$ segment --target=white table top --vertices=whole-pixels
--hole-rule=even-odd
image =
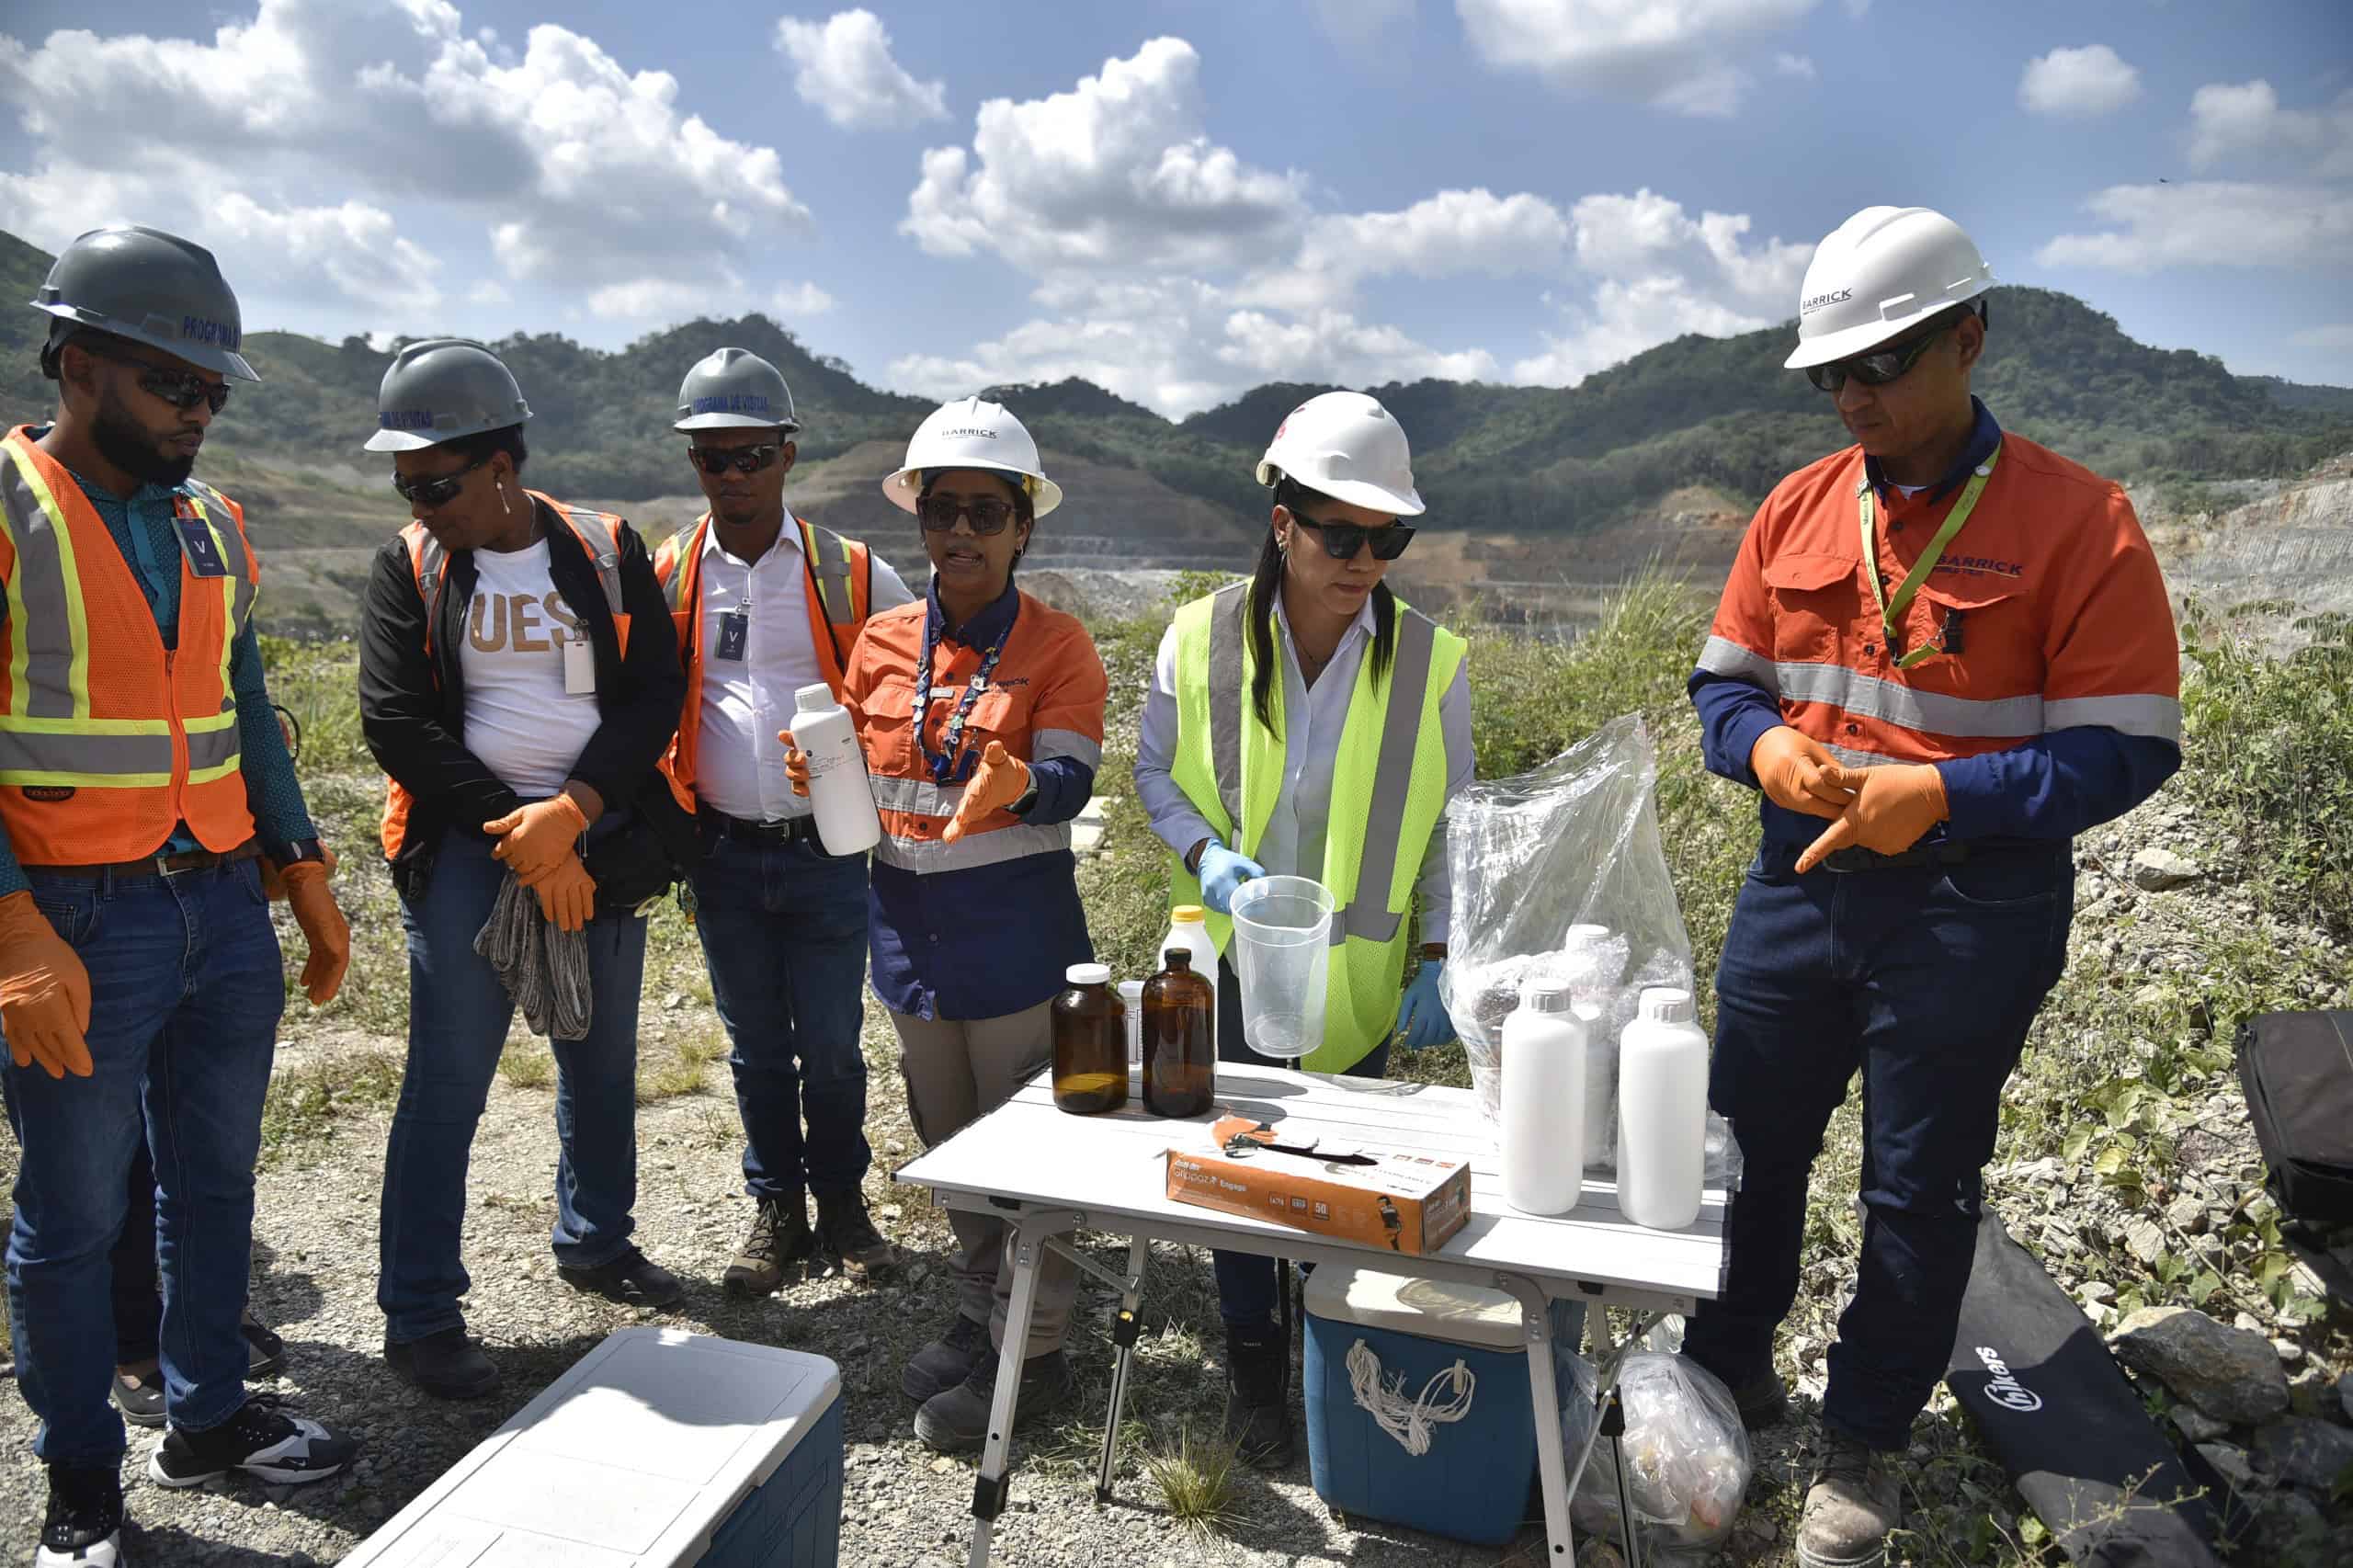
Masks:
[[[988,1210],[990,1198],[1017,1200],[1026,1208],[1081,1210],[1089,1228],[1121,1233],[1123,1219],[1143,1234],[1216,1230],[1258,1252],[1280,1252],[1267,1242],[1277,1237],[1384,1259],[1394,1272],[1412,1271],[1398,1255],[1165,1198],[1164,1152],[1173,1144],[1209,1149],[1209,1123],[1229,1111],[1279,1125],[1287,1119],[1312,1124],[1330,1142],[1363,1148],[1456,1155],[1472,1165],[1472,1217],[1434,1258],[1526,1277],[1557,1296],[1586,1300],[1663,1299],[1678,1307],[1720,1295],[1725,1268],[1724,1190],[1708,1190],[1699,1220],[1684,1232],[1664,1233],[1639,1226],[1618,1212],[1615,1183],[1587,1176],[1580,1205],[1564,1217],[1533,1217],[1509,1208],[1502,1195],[1500,1160],[1471,1092],[1415,1084],[1326,1075],[1220,1062],[1215,1108],[1199,1118],[1176,1121],[1149,1115],[1132,1071],[1130,1103],[1120,1112],[1083,1117],[1063,1113],[1052,1103],[1050,1073],[1041,1073],[998,1108],[897,1171],[895,1180],[932,1187],[950,1207]]]

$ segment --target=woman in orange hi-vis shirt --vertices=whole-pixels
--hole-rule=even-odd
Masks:
[[[1019,591],[1013,574],[1036,524],[1062,500],[1023,425],[1002,406],[968,398],[940,408],[919,426],[885,494],[919,517],[935,573],[926,599],[872,617],[850,656],[843,695],[859,732],[884,831],[871,868],[870,938],[874,987],[900,1037],[911,1119],[928,1146],[1000,1104],[1051,1060],[1049,1008],[1069,966],[1093,960],[1068,826],[1091,797],[1103,736],[1107,674],[1081,622]],[[916,1436],[943,1453],[979,1449],[987,1432],[1013,1272],[1003,1222],[952,1211],[959,1314],[904,1370],[903,1392],[919,1403]],[[1063,1348],[1077,1283],[1074,1267],[1051,1251],[1043,1263],[1024,1354],[1018,1419],[1025,1426],[1064,1403],[1075,1388]],[[796,749],[786,757],[798,787],[806,780],[805,760]]]

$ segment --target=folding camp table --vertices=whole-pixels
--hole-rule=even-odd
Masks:
[[[1187,1121],[1145,1113],[1137,1083],[1123,1111],[1082,1118],[1059,1111],[1043,1071],[1001,1106],[896,1172],[896,1180],[929,1187],[944,1206],[1000,1218],[1015,1230],[1017,1262],[994,1403],[975,1488],[970,1568],[985,1568],[994,1525],[1005,1506],[1022,1354],[1034,1306],[1039,1266],[1050,1246],[1122,1292],[1114,1329],[1117,1358],[1098,1471],[1097,1498],[1108,1498],[1151,1240],[1463,1282],[1505,1290],[1521,1304],[1551,1562],[1572,1562],[1569,1500],[1596,1442],[1623,1429],[1615,1403],[1616,1369],[1654,1313],[1684,1312],[1721,1293],[1725,1266],[1724,1191],[1709,1190],[1698,1222],[1678,1233],[1641,1228],[1618,1212],[1614,1184],[1587,1178],[1579,1206],[1565,1217],[1523,1215],[1503,1201],[1499,1159],[1471,1093],[1449,1088],[1219,1062],[1213,1111]],[[1329,1142],[1461,1157],[1472,1166],[1470,1220],[1438,1253],[1417,1257],[1166,1199],[1164,1152],[1172,1145],[1209,1147],[1208,1123],[1224,1112],[1311,1125]],[[1599,1373],[1599,1414],[1582,1452],[1565,1455],[1555,1390],[1552,1301],[1631,1310],[1635,1320],[1623,1340],[1613,1335],[1606,1311],[1586,1312]],[[1132,1237],[1127,1274],[1116,1277],[1070,1248],[1070,1235],[1081,1228]],[[1620,1517],[1631,1517],[1620,1462]]]

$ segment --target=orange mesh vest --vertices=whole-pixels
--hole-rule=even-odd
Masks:
[[[613,514],[575,510],[538,491],[527,491],[527,494],[548,506],[567,527],[594,563],[601,591],[615,624],[618,644],[625,659],[631,619],[625,609],[619,564],[623,519]],[[402,530],[417,591],[425,607],[426,651],[429,665],[436,657],[434,636],[446,582],[448,552],[420,523],[413,522]],[[386,803],[381,824],[381,841],[387,860],[399,857],[414,797],[402,784],[388,777]]]
[[[0,575],[6,582],[6,619],[0,630],[0,818],[23,864],[85,865],[138,859],[156,852],[182,821],[206,849],[226,853],[253,837],[230,673],[231,650],[252,612],[259,573],[237,506],[209,487],[190,481],[175,496],[179,517],[209,533],[221,576],[198,577],[183,550],[176,648],[168,651],[133,572],[79,483],[18,426],[0,445]]]
[[[794,517],[790,519],[800,533],[809,591],[806,596],[812,642],[823,678],[840,699],[848,655],[870,614],[870,559],[868,547]],[[688,680],[682,717],[668,761],[674,785],[691,792],[700,723],[703,667],[701,562],[711,523],[708,513],[695,526],[664,542],[655,555],[655,574],[665,592]]]

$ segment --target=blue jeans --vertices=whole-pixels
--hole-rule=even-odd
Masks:
[[[1795,849],[1768,844],[1749,869],[1717,971],[1719,1014],[1709,1097],[1738,1136],[1745,1169],[1729,1212],[1727,1290],[1689,1318],[1684,1350],[1730,1383],[1753,1378],[1770,1365],[1773,1334],[1796,1300],[1809,1179],[1827,1124],[1859,1068],[1862,1075],[1863,1153],[1859,1183],[1866,1216],[1855,1295],[1831,1349],[1824,1416],[1879,1450],[1898,1449],[1946,1366],[1972,1266],[1981,1204],[1980,1171],[1995,1146],[2000,1096],[2041,1001],[2063,971],[2073,903],[2073,863],[2064,846],[1972,858],[1964,864],[1795,875]]]
[[[693,878],[697,921],[718,1011],[731,1036],[730,1063],[746,1140],[743,1161],[746,1192],[756,1199],[796,1199],[804,1188],[821,1195],[857,1191],[871,1163],[864,1129],[868,1072],[860,1046],[868,949],[868,868],[864,855],[834,858],[806,839],[770,846],[714,835]]]
[[[108,1257],[124,1223],[126,1187],[137,1145],[149,1142],[158,1189],[153,1234],[163,1285],[160,1349],[168,1420],[184,1430],[203,1431],[230,1419],[244,1403],[247,1350],[238,1325],[246,1295],[261,1115],[284,998],[283,963],[253,861],[176,874],[84,878],[29,871],[34,902],[81,958],[91,980],[90,1078],[51,1079],[41,1067],[0,1067],[11,1125],[22,1149],[6,1263],[17,1385],[42,1424],[35,1452],[53,1465],[113,1468],[125,1451],[125,1430],[109,1400],[116,1350]]]
[[[473,948],[507,874],[486,841],[455,830],[445,835],[421,900],[403,902],[410,967],[410,1022],[406,1067],[389,1140],[381,1210],[379,1301],[392,1341],[405,1344],[463,1324],[458,1300],[471,1286],[460,1252],[470,1149],[515,1011],[512,1000],[490,962]],[[613,1260],[629,1249],[635,1192],[636,1037],[647,925],[639,917],[600,915],[585,927],[592,984],[591,1025],[585,1039],[551,1041],[558,1074],[555,1110],[560,1149],[551,1246],[560,1266],[592,1268]]]
[[[1228,1330],[1264,1330],[1273,1325],[1279,1301],[1279,1279],[1274,1259],[1259,1255],[1212,1249],[1211,1257],[1222,1318]],[[1287,1068],[1296,1063],[1263,1055],[1245,1044],[1239,978],[1230,961],[1221,957],[1219,971],[1219,1012],[1216,1046],[1219,1061]],[[1377,1078],[1383,1076],[1391,1045],[1386,1040],[1341,1075]],[[1313,1264],[1302,1264],[1302,1272],[1313,1270]]]

